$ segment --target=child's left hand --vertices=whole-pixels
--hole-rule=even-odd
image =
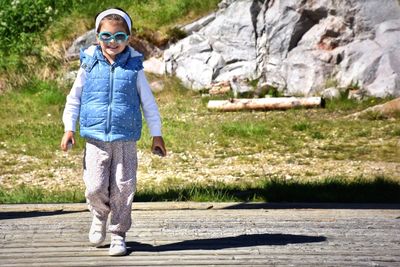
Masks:
[[[167,151],[166,150],[164,141],[162,137],[163,136],[154,136],[153,138],[152,147],[151,149],[153,153],[158,155],[162,157],[164,157],[167,155]]]

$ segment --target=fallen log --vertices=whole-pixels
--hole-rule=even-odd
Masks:
[[[274,97],[270,98],[242,99],[218,100],[209,100],[207,107],[209,110],[224,111],[230,111],[253,110],[285,110],[293,108],[306,108],[325,107],[325,102],[323,98],[319,97]]]

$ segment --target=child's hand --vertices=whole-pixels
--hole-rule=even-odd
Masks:
[[[68,149],[68,143],[75,145],[74,132],[70,131],[66,131],[63,136],[61,142],[60,146],[62,150],[66,152]]]
[[[151,151],[152,149],[152,153],[156,154],[162,157],[164,157],[168,154],[167,153],[164,142],[163,138],[160,136],[154,136],[153,139],[152,146]]]

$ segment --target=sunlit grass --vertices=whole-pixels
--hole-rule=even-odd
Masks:
[[[169,149],[176,152],[193,151],[200,153],[212,145],[216,150],[223,149],[229,155],[238,150],[254,152],[264,150],[280,153],[287,151],[293,152],[310,146],[313,157],[340,159],[351,159],[372,160],[395,162],[399,162],[397,138],[400,134],[397,120],[351,120],[337,114],[341,109],[333,110],[328,109],[257,112],[217,113],[208,111],[199,94],[185,89],[176,78],[160,77],[149,75],[150,80],[158,79],[164,81],[164,90],[155,95],[162,115],[164,136]],[[48,157],[58,149],[63,130],[61,118],[68,87],[53,82],[33,81],[21,88],[0,96],[0,134],[1,146],[10,152],[31,155],[39,158]],[[149,148],[151,140],[146,125],[138,148]],[[83,147],[83,141],[79,138],[75,148],[80,151]],[[358,110],[360,104],[354,103],[353,110]]]
[[[366,104],[354,102],[351,107],[341,109],[339,103],[336,110],[327,109],[224,113],[210,112],[200,94],[185,89],[177,78],[149,75],[149,81],[158,80],[164,82],[164,90],[155,94],[163,122],[163,134],[169,151],[175,153],[174,165],[190,168],[193,161],[190,157],[194,155],[207,162],[204,168],[213,168],[234,157],[239,162],[251,165],[262,164],[251,156],[261,152],[267,152],[278,157],[269,159],[268,164],[279,163],[284,157],[287,164],[301,164],[305,166],[313,159],[391,162],[400,162],[398,144],[399,130],[398,119],[347,119],[346,115],[358,110]],[[0,96],[0,153],[0,175],[8,175],[7,183],[14,183],[1,188],[3,203],[32,202],[83,202],[83,194],[82,189],[67,188],[49,189],[28,185],[19,185],[18,176],[36,170],[39,180],[52,179],[53,172],[47,170],[51,168],[64,167],[71,163],[67,160],[55,160],[63,130],[61,118],[66,96],[70,85],[61,85],[55,82],[33,80],[24,86]],[[289,181],[260,176],[254,177],[255,183],[248,184],[249,177],[256,173],[240,174],[231,173],[236,177],[247,178],[233,183],[197,182],[193,172],[193,182],[169,180],[156,186],[149,184],[142,185],[136,196],[136,201],[188,200],[195,201],[334,201],[398,201],[390,197],[382,199],[373,196],[363,199],[361,195],[373,192],[375,185],[381,191],[381,180],[370,186],[371,177],[365,177],[360,180],[343,176],[334,178],[335,187],[350,193],[340,196],[331,189],[332,180],[327,179],[306,181]],[[149,150],[151,143],[151,139],[145,124],[142,138],[138,144],[140,150]],[[164,161],[160,157],[151,160],[149,165],[141,167],[148,170],[164,168]],[[77,144],[71,153],[77,156],[82,153],[84,141],[77,135]],[[391,187],[397,191],[396,177],[389,177],[384,179],[385,188]],[[305,177],[314,177],[316,173],[305,168]],[[327,193],[325,198],[316,194],[320,191]],[[352,200],[343,196],[360,195]],[[21,167],[20,158],[28,155]],[[299,195],[301,191],[308,192],[312,189],[312,193]],[[372,189],[365,190],[367,183]]]
[[[234,184],[216,183],[208,184],[196,183],[182,184],[182,181],[172,179],[164,181],[163,183],[140,189],[135,195],[135,201],[188,201],[211,202],[218,201],[223,202],[232,201],[295,202],[312,202],[385,203],[400,202],[400,182],[383,177],[376,177],[373,179],[365,179],[361,177],[350,181],[341,177],[333,177],[318,181],[290,181],[276,177],[270,177],[252,184],[240,183]],[[11,190],[7,190],[0,188],[0,203],[60,203],[85,202],[84,193],[82,189],[72,188],[60,190],[48,190],[37,187],[30,187],[22,185]]]

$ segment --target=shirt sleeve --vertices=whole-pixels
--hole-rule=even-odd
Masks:
[[[161,127],[161,120],[157,104],[151,90],[143,70],[138,71],[137,87],[141,102],[141,104],[145,119],[149,129],[151,136],[162,136]]]
[[[71,90],[67,97],[65,108],[63,114],[64,131],[71,131],[76,132],[76,123],[79,115],[81,102],[82,89],[84,84],[86,80],[86,72],[84,69],[80,68]]]

